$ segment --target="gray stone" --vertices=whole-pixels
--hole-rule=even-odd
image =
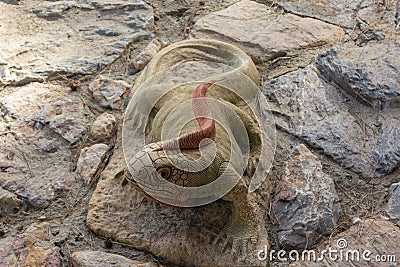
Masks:
[[[400,229],[390,222],[382,219],[365,219],[360,222],[352,226],[347,230],[329,239],[329,241],[322,244],[315,250],[316,257],[311,256],[311,260],[307,260],[307,255],[305,261],[301,260],[302,251],[299,252],[300,260],[290,264],[289,267],[317,267],[321,266],[344,267],[350,266],[365,267],[375,267],[388,266],[393,267],[398,266],[397,262],[400,257],[400,251],[398,247],[400,240]],[[287,253],[284,257],[288,257]],[[326,253],[323,255],[323,250]],[[340,258],[342,254],[343,258]]]
[[[53,245],[51,241],[52,236],[49,230],[49,222],[43,222],[41,223],[33,223],[26,228],[22,234],[10,235],[5,238],[0,238],[0,249],[1,253],[0,262],[0,266],[41,266],[62,267],[61,263],[62,261],[59,247]]]
[[[374,26],[383,22],[389,24],[393,24],[394,19],[395,5],[394,1],[357,0],[353,1],[341,0],[329,0],[321,1],[307,0],[303,1],[293,0],[283,0],[278,2],[278,5],[282,7],[287,11],[303,16],[316,18],[337,25],[351,29],[353,29],[356,24],[356,19],[359,18]]]
[[[153,16],[152,14],[148,14],[135,11],[134,11],[130,13],[129,13],[128,17],[129,21],[127,22],[127,26],[135,30],[144,30],[149,28],[149,22],[153,22]]]
[[[387,215],[389,215],[389,218],[394,222],[400,227],[400,182],[391,185],[390,190],[388,205],[386,211]]]
[[[123,267],[127,266],[132,267],[155,267],[160,266],[153,262],[148,262],[136,260],[129,259],[120,255],[114,254],[98,251],[79,251],[71,254],[71,262],[74,267],[91,267],[108,266]]]
[[[112,80],[102,76],[99,76],[89,84],[89,88],[92,92],[94,97],[99,104],[99,105],[103,107],[107,107],[113,109],[122,109],[123,102],[122,97],[126,90],[132,87],[124,81]]]
[[[400,108],[398,103],[398,60],[400,52],[398,44],[382,44],[368,45],[363,48],[355,48],[349,49],[336,47],[319,56],[314,63],[302,70],[292,72],[275,79],[267,81],[263,90],[266,96],[271,100],[270,104],[278,127],[297,136],[311,145],[322,149],[324,153],[332,157],[344,167],[349,168],[365,177],[381,177],[390,172],[399,165],[400,157],[400,143],[398,142],[400,130]]]
[[[110,28],[104,27],[99,27],[96,29],[96,33],[100,35],[109,36],[118,36],[122,34],[120,31]]]
[[[15,212],[19,210],[21,206],[22,202],[22,201],[18,199],[16,195],[8,191],[3,189],[0,186],[0,212]]]
[[[82,136],[86,130],[84,126],[77,120],[74,118],[61,118],[54,121],[50,123],[50,129],[52,129],[63,137],[68,141],[71,143],[75,143]]]
[[[81,150],[79,158],[77,162],[76,172],[80,175],[86,185],[88,185],[98,169],[106,152],[110,149],[106,144],[96,144],[90,147],[86,147]]]
[[[281,245],[286,248],[301,249],[309,248],[313,246],[320,240],[322,236],[330,234],[336,228],[340,209],[339,199],[336,192],[333,180],[331,177],[323,172],[321,162],[303,144],[295,148],[288,160],[285,169],[285,175],[278,188],[278,192],[275,199],[274,210],[275,216],[279,224],[277,232],[278,238]]]
[[[90,74],[96,72],[114,60],[123,50],[128,43],[139,37],[148,37],[154,28],[154,21],[152,8],[143,1],[138,0],[134,1],[107,1],[103,0],[95,1],[59,1],[55,2],[47,1],[32,0],[24,2],[17,6],[0,2],[0,19],[3,23],[0,29],[0,37],[1,56],[0,65],[0,84],[24,84],[34,81],[44,81],[47,77],[56,75],[60,73],[75,74]],[[95,49],[89,44],[95,43]]]
[[[400,61],[398,60],[400,55],[400,43],[386,43],[388,44],[372,45],[362,49],[356,49],[340,47],[333,47],[325,53],[319,55],[315,62],[317,68],[320,73],[326,80],[335,84],[346,91],[350,94],[369,105],[379,109],[384,106],[400,107],[400,81],[399,77],[400,67]]]
[[[44,107],[39,113],[35,119],[35,121],[42,123],[44,125],[49,125],[50,129],[59,134],[70,143],[74,143],[86,132],[84,116],[84,108],[82,103],[76,100],[62,99],[55,102],[45,105]]]
[[[116,123],[116,119],[115,119],[114,115],[113,115],[109,113],[104,113],[99,116],[96,119],[93,123],[91,129],[91,134],[94,138],[99,139],[103,139],[109,137]]]
[[[370,29],[370,26],[364,21],[358,18],[357,21],[357,25],[361,32],[358,36],[356,40],[356,44],[359,46],[360,46],[373,40],[378,41],[385,39],[385,35],[378,31],[377,31]]]
[[[66,1],[58,2],[58,1],[54,3],[46,3],[32,9],[32,12],[36,14],[37,16],[47,18],[60,18],[67,13],[65,12],[69,10],[71,10],[69,9],[80,7],[76,2],[77,1]]]
[[[123,179],[122,172],[126,166],[121,146],[117,143],[116,148],[94,191],[88,207],[87,224],[89,228],[99,235],[116,240],[123,243],[131,245],[138,249],[150,252],[157,257],[165,260],[170,263],[182,266],[235,266],[239,264],[232,258],[228,249],[224,251],[220,244],[214,245],[213,241],[229,221],[230,217],[230,207],[222,201],[218,201],[205,206],[193,208],[178,208],[160,204],[146,198]],[[254,258],[246,265],[255,266],[265,266],[266,262],[260,262]],[[264,232],[259,238],[267,237]]]
[[[46,121],[61,118],[68,107],[58,110],[47,103],[70,103],[63,101],[68,89],[62,86],[49,84],[32,83],[18,88],[9,87],[5,97],[0,97],[0,127],[2,133],[0,137],[0,186],[6,190],[15,194],[21,199],[36,207],[43,208],[48,206],[52,200],[58,196],[60,192],[71,187],[75,180],[74,175],[70,172],[71,154],[68,143],[60,136],[47,127]],[[75,109],[68,110],[73,113]],[[73,114],[74,117],[80,114]]]
[[[0,2],[5,2],[3,3],[14,5],[18,5],[20,1],[21,0],[1,0]]]
[[[304,18],[291,14],[277,14],[265,5],[257,3],[253,1],[243,0],[224,9],[205,16],[197,21],[191,33],[191,37],[196,38],[213,38],[232,43],[244,49],[253,59],[257,63],[283,56],[297,53],[296,51],[306,48],[317,47],[325,44],[338,43],[344,34],[341,28],[310,18]]]
[[[45,152],[49,153],[53,153],[57,151],[60,147],[61,145],[59,141],[55,139],[47,137],[41,136],[43,137],[38,137],[37,139],[33,141],[33,144],[38,148]]]

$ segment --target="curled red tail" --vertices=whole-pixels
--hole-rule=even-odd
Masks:
[[[196,131],[183,136],[176,140],[172,140],[167,142],[163,144],[163,149],[170,149],[179,148],[183,149],[198,148],[200,145],[200,143],[203,139],[208,138],[215,141],[216,133],[215,122],[213,118],[207,102],[206,95],[208,90],[216,81],[211,81],[202,83],[195,88],[192,99],[192,107],[194,114],[196,120],[199,126],[199,130]]]

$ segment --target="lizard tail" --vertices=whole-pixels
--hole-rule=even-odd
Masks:
[[[210,143],[210,140],[215,140],[216,134],[215,122],[213,118],[212,114],[207,103],[206,94],[208,90],[216,81],[211,81],[202,83],[196,87],[193,94],[192,103],[192,108],[197,122],[199,126],[199,130],[185,135],[178,139],[172,140],[167,141],[162,145],[163,149],[178,149],[176,148],[184,149],[199,148],[202,140],[206,138],[210,139],[201,145],[206,145]]]

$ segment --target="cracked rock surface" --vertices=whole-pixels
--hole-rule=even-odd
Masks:
[[[275,160],[264,184],[255,194],[268,232],[259,231],[260,246],[265,245],[267,236],[272,250],[313,249],[319,252],[330,247],[334,248],[339,240],[346,239],[349,249],[370,250],[375,254],[398,255],[399,232],[400,122],[400,51],[399,19],[400,1],[288,0],[279,1],[191,0],[185,1],[137,0],[97,1],[77,0],[0,0],[0,266],[161,266],[172,267],[195,266],[321,266],[307,261],[289,262],[276,259],[258,260],[256,250],[249,264],[233,260],[228,250],[212,243],[231,217],[229,202],[218,201],[206,206],[188,209],[168,207],[145,198],[124,180],[125,161],[120,144],[120,131],[125,109],[134,93],[136,79],[146,65],[159,50],[171,43],[190,38],[216,38],[239,46],[253,58],[261,75],[263,90],[277,126]],[[348,262],[336,262],[325,259],[321,264],[325,266],[348,266]],[[371,262],[351,262],[356,266],[381,266]]]
[[[80,133],[84,126],[83,121],[77,123],[79,117],[83,115],[81,110],[74,108],[81,103],[73,101],[73,105],[68,105],[69,109],[62,108],[58,105],[70,100],[63,99],[66,88],[58,85],[35,83],[30,83],[10,92],[7,96],[0,98],[0,104],[2,108],[2,119],[0,123],[0,127],[4,129],[4,135],[1,136],[0,161],[2,165],[0,180],[1,187],[15,194],[35,207],[47,207],[52,200],[65,190],[71,187],[74,182],[74,176],[69,170],[71,166],[70,159],[69,143],[66,139],[75,141],[75,133]],[[76,123],[65,124],[68,120]],[[78,131],[73,127],[78,125]]]
[[[152,8],[144,2],[139,0],[133,1],[106,1],[102,0],[92,1],[78,0],[74,1],[24,1],[18,5],[0,14],[0,20],[2,21],[0,47],[0,83],[7,84],[22,84],[31,81],[43,81],[46,77],[59,74],[89,74],[100,70],[118,56],[133,37],[143,35],[149,35],[154,23]]]
[[[304,69],[286,74],[278,78],[267,81],[264,87],[264,92],[271,101],[273,108],[276,112],[277,123],[279,127],[307,141],[310,145],[318,147],[341,164],[344,168],[349,168],[365,177],[384,177],[400,164],[400,143],[395,140],[399,139],[400,122],[398,101],[400,97],[398,83],[400,47],[399,43],[382,44],[368,45],[363,48],[356,48],[334,47],[319,55],[312,64]]]
[[[271,9],[264,5],[248,0],[243,0],[222,10],[210,14],[198,20],[195,25],[191,34],[193,38],[212,38],[224,41],[231,42],[245,50],[251,57],[257,63],[296,53],[299,49],[310,48],[339,42],[343,34],[343,30],[339,27],[328,24],[321,21],[309,18],[304,18],[291,14],[277,14]]]
[[[89,203],[87,221],[88,227],[98,234],[118,241],[152,253],[160,258],[181,266],[191,265],[206,266],[213,264],[220,266],[231,266],[237,264],[227,251],[223,251],[221,244],[213,245],[213,241],[229,220],[230,216],[229,207],[219,201],[203,207],[182,209],[163,205],[147,199],[143,199],[142,195],[125,182],[119,173],[125,168],[121,147],[115,149],[113,156],[108,166],[104,171],[95,191]],[[254,266],[264,266],[254,258],[251,263]]]
[[[335,229],[339,217],[340,207],[339,199],[337,195],[333,179],[322,171],[322,163],[302,144],[295,148],[288,160],[285,170],[285,176],[278,186],[277,194],[274,203],[274,212],[279,224],[277,232],[280,244],[287,248],[302,249],[313,247],[319,240],[322,236],[330,234]]]

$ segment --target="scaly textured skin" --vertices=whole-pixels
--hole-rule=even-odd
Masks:
[[[237,144],[240,140],[229,140],[229,131],[234,132],[235,126],[227,116],[222,123],[229,128],[225,130],[219,123],[215,123],[206,102],[202,100],[206,96],[222,102],[236,113],[244,123],[249,138],[250,148],[249,154],[253,160],[247,165],[256,166],[255,159],[260,155],[260,131],[253,114],[244,100],[225,88],[214,83],[211,77],[195,85],[191,84],[181,84],[164,95],[156,104],[146,126],[151,143],[146,145],[140,152],[135,155],[133,162],[142,162],[142,158],[148,156],[152,161],[153,166],[160,176],[173,183],[187,187],[195,187],[207,184],[215,180],[225,171],[229,171],[232,177],[243,175],[231,169],[227,169],[228,163],[232,154],[239,153]],[[259,73],[251,59],[241,50],[234,46],[220,41],[199,39],[201,40],[189,40],[176,43],[160,51],[152,60],[144,70],[136,82],[135,87],[146,86],[146,81],[165,70],[174,67],[179,67],[183,63],[199,61],[221,63],[225,64],[247,76],[259,89],[260,83]],[[221,234],[215,239],[216,246],[221,240],[224,248],[231,242],[231,252],[235,255],[254,256],[253,250],[258,238],[258,231],[259,223],[262,219],[254,195],[248,192],[248,185],[244,179],[240,179],[236,186],[222,198],[232,203],[232,217]],[[215,142],[217,153],[215,158],[210,165],[201,171],[191,172],[179,170],[169,162],[162,149],[173,149],[179,147],[184,156],[194,159],[200,158],[199,143],[202,138],[209,138]],[[192,100],[192,107],[196,120],[185,125],[180,134],[180,138],[165,141],[161,141],[161,133],[164,122],[173,109],[186,100]],[[147,97],[152,94],[153,87],[148,89],[141,87],[139,98],[145,106]],[[128,175],[127,178],[134,187],[146,194],[137,184],[134,177]],[[149,175],[148,173],[139,171],[131,175]],[[132,121],[136,120],[132,114],[125,114]],[[177,125],[167,125],[173,129]],[[141,177],[147,179],[152,177]]]

